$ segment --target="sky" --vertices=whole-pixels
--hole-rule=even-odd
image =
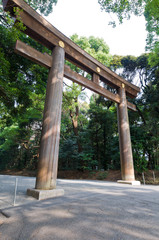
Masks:
[[[110,49],[110,54],[114,55],[115,54],[124,56],[129,55],[138,56],[145,52],[146,36],[147,34],[145,28],[145,21],[144,17],[137,17],[133,16],[131,20],[124,20],[124,24],[118,24],[115,29],[108,25],[109,21],[114,20],[115,16],[102,12],[98,3],[98,0],[58,0],[58,2],[54,8],[53,13],[48,16],[47,20],[51,23],[60,31],[68,37],[76,33],[80,36],[85,36],[87,37],[92,36],[102,38],[106,42]]]

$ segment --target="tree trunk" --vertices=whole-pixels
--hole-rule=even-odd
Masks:
[[[74,133],[77,138],[78,153],[81,153],[82,151],[82,146],[79,140],[79,136],[78,125],[79,109],[78,105],[77,107],[76,105],[76,109],[74,117],[71,109],[70,111],[70,115],[73,127],[73,129]]]

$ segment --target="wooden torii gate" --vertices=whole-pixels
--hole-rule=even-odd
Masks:
[[[20,17],[23,23],[26,28],[25,33],[48,48],[52,50],[52,55],[44,54],[18,40],[16,44],[15,51],[21,55],[49,69],[49,73],[46,92],[42,132],[40,147],[40,151],[35,190],[45,190],[56,189],[56,183],[58,162],[59,142],[60,135],[61,113],[63,82],[63,76],[107,98],[108,99],[117,103],[119,137],[120,151],[121,169],[122,181],[126,183],[138,183],[135,179],[132,152],[130,133],[127,108],[134,111],[136,110],[135,105],[126,100],[126,96],[133,98],[135,98],[140,90],[138,87],[128,82],[99,62],[79,47],[72,41],[64,35],[22,0],[3,0],[3,6],[5,11],[9,11],[11,15],[15,17],[14,7],[17,7],[23,11],[19,11]],[[93,79],[89,80],[75,72],[71,70],[68,66],[64,64],[65,59],[91,74],[92,78]],[[117,95],[100,86],[99,80],[117,90]]]

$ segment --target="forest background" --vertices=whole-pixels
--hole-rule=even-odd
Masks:
[[[40,51],[50,53],[47,49],[21,32],[24,24],[20,23],[15,25],[12,20],[7,14],[3,12],[2,1],[0,1],[0,170],[11,169],[22,170],[20,169],[37,170],[37,165],[40,139],[47,78],[48,74],[48,70],[14,53],[15,40],[19,39]],[[136,106],[137,112],[129,112],[130,127],[135,170],[141,172],[151,169],[159,170],[159,42],[158,38],[159,34],[159,0],[141,0],[135,1],[121,0],[117,3],[109,0],[98,0],[102,9],[107,12],[111,12],[116,14],[120,23],[126,18],[130,18],[131,14],[140,15],[144,14],[146,21],[147,33],[147,53],[137,57],[112,55],[109,52],[109,46],[101,39],[92,36],[88,38],[84,37],[80,37],[76,34],[72,35],[71,39],[82,48],[98,60],[130,82],[139,79],[141,91],[138,97],[134,100],[130,99]],[[96,94],[92,94],[89,100],[85,89],[74,83],[69,83],[65,78],[64,87],[62,109],[61,136],[60,141],[59,164],[59,170],[75,170],[82,171],[107,170],[111,169],[115,170],[120,169],[120,158],[116,107],[114,103]],[[47,15],[51,12],[57,1],[27,0],[26,2],[42,14]],[[72,69],[85,76],[89,79],[90,75],[67,62]],[[110,23],[115,27],[115,22]],[[104,85],[102,86],[108,89],[108,86]]]

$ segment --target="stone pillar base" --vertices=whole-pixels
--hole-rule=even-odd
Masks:
[[[62,189],[57,189],[47,190],[31,189],[27,189],[27,195],[30,196],[31,196],[37,199],[38,200],[42,200],[50,198],[54,198],[56,197],[63,196],[64,194],[64,190]]]
[[[118,180],[117,183],[128,184],[136,186],[139,186],[140,185],[140,181],[134,181],[136,180],[132,181],[122,180]]]

